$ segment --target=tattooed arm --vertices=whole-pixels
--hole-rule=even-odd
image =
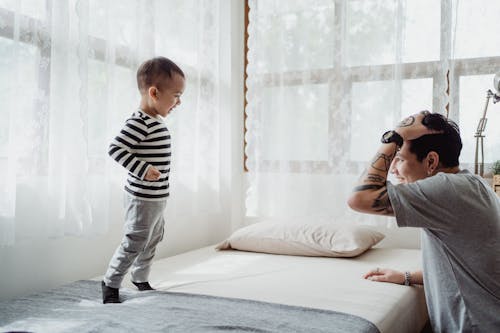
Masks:
[[[358,184],[355,188],[348,202],[349,206],[353,209],[361,212],[374,214],[387,215],[393,215],[393,211],[387,194],[386,181],[391,164],[397,151],[397,146],[394,142],[387,144],[383,144],[379,149],[377,153],[361,177]]]
[[[386,183],[389,170],[398,148],[395,143],[388,143],[381,146],[373,159],[361,177],[358,184],[355,188],[348,201],[349,206],[355,210],[366,213],[384,215],[394,215],[387,191]],[[423,111],[406,118],[399,123],[395,131],[402,137],[404,141],[412,140],[426,134],[436,133],[425,126],[422,121],[429,111]]]

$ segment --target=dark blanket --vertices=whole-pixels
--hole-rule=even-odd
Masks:
[[[128,289],[121,289],[122,304],[102,304],[100,281],[78,281],[56,289],[26,297],[0,302],[0,332],[11,331],[48,332],[180,332],[184,333],[199,332],[353,332],[379,332],[375,325],[360,317],[338,312],[246,300],[191,294],[156,291],[139,292]]]

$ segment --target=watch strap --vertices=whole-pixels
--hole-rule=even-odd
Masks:
[[[389,130],[382,135],[381,142],[384,143],[394,143],[399,147],[401,147],[403,144],[403,138],[394,130]]]
[[[411,284],[411,273],[409,271],[405,271],[404,274],[404,285],[406,286],[410,286]]]

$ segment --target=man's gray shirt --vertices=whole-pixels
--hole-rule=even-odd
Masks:
[[[387,183],[388,195],[395,214],[398,226],[422,228],[421,238],[422,242],[424,286],[431,324],[435,332],[491,332],[500,331],[500,199],[483,179],[465,170],[456,174],[442,173],[413,183],[395,185]]]

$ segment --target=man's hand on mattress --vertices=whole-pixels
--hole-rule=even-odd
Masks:
[[[363,278],[373,281],[381,282],[385,282],[399,284],[404,284],[405,280],[405,276],[403,272],[396,271],[396,270],[381,268],[375,268],[364,274]]]

